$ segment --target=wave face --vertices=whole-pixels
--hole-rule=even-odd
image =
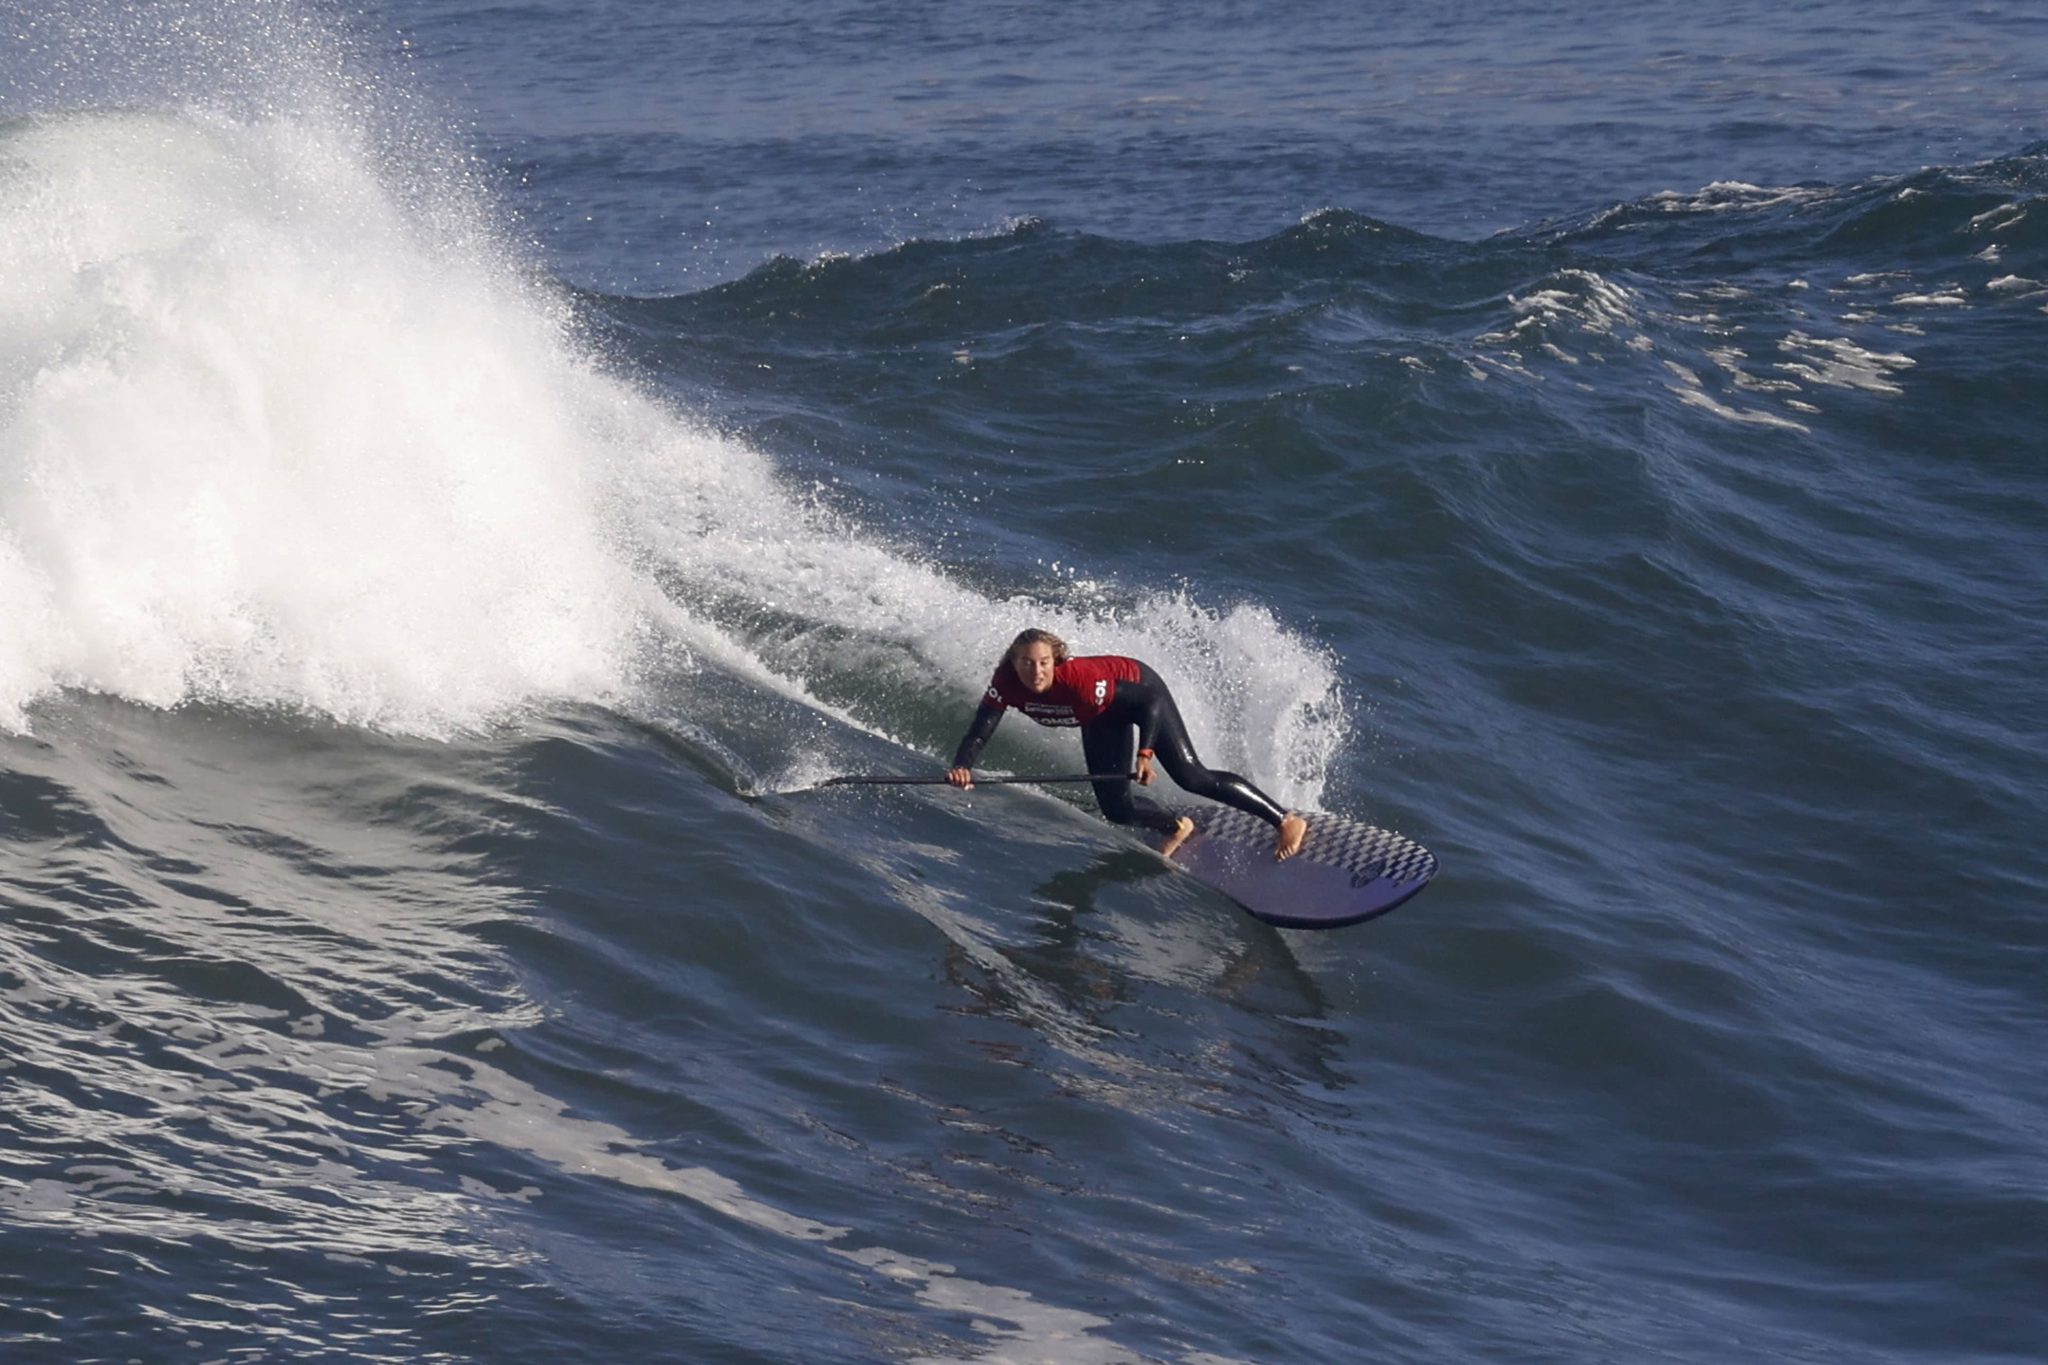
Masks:
[[[2048,864],[2039,846],[2048,602],[2048,147],[2015,96],[2040,73],[2030,16],[1884,0],[1674,16],[1525,4],[1243,16],[1226,4],[955,12],[626,0],[594,10],[436,0],[357,16],[246,0],[135,7],[70,0],[15,17],[0,58],[0,1308],[0,1353],[14,1359],[1050,1361],[2018,1360],[2038,1357]],[[1306,811],[1345,810],[1422,839],[1444,875],[1397,915],[1339,934],[1270,931],[1098,819],[1083,790],[809,789],[844,772],[935,775],[1009,637],[1034,624],[1164,673],[1204,754]],[[986,752],[991,770],[1072,771],[1079,746],[1011,718]]]

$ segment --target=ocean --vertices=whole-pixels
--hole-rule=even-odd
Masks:
[[[2048,1354],[2048,151],[2048,13],[2026,1],[1607,2],[982,4],[459,0],[5,0],[0,5],[0,1358],[12,1362],[1644,1362],[2036,1362]],[[1442,860],[1436,883],[1383,920],[1318,934],[1264,926],[1057,787],[816,787],[829,776],[941,772],[1006,641],[1029,625],[1160,670],[1203,753],[1302,810],[1344,812],[1419,839]],[[985,772],[1074,772],[1074,736],[1011,719],[982,758]]]

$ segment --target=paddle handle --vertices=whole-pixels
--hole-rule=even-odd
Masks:
[[[1137,773],[1114,774],[1019,775],[975,777],[974,785],[1066,783],[1109,781],[1132,781],[1137,779]],[[855,775],[832,778],[820,783],[819,787],[861,785],[947,785],[951,779],[944,776],[911,777],[874,775]]]

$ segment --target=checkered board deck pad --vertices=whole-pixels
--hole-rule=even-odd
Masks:
[[[1198,831],[1174,856],[1174,861],[1234,899],[1257,918],[1287,927],[1329,927],[1357,922],[1391,910],[1420,891],[1437,872],[1437,859],[1426,848],[1399,834],[1339,815],[1311,814],[1309,832],[1301,853],[1284,862],[1273,859],[1274,829],[1260,819],[1235,809],[1210,805],[1183,811],[1197,820]]]

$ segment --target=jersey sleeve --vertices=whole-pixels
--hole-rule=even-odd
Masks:
[[[993,682],[985,694],[956,750],[951,767],[971,769],[981,750],[998,726],[1007,708],[998,688]]]

